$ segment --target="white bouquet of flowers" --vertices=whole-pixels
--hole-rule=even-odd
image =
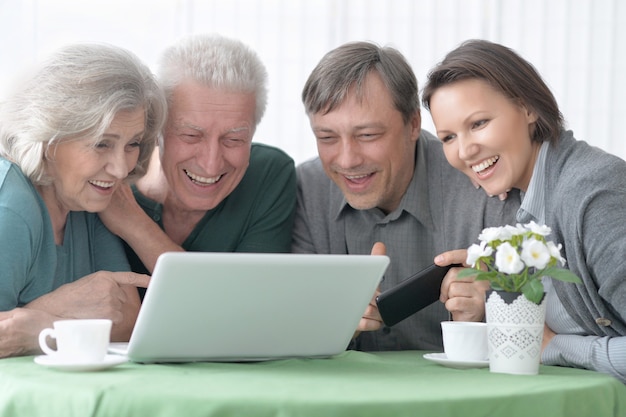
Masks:
[[[541,226],[532,221],[526,225],[522,225],[485,228],[478,237],[480,243],[471,245],[468,249],[468,253],[466,263],[472,267],[460,271],[458,278],[474,275],[476,280],[489,280],[492,289],[509,292],[521,292],[529,300],[537,304],[542,301],[544,290],[541,278],[546,276],[563,281],[577,283],[581,282],[577,276],[568,270],[562,268],[566,263],[560,252],[562,246],[546,239],[551,233],[551,229],[547,226]]]

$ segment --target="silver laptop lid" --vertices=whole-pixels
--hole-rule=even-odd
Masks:
[[[157,262],[129,344],[128,359],[139,362],[240,361],[252,361],[296,357],[328,357],[342,352],[348,344],[389,263],[389,258],[385,256],[352,255],[274,254],[178,252],[162,254]]]

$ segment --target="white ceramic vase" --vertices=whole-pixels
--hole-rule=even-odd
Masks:
[[[545,295],[539,305],[527,300],[522,293],[511,293],[489,290],[486,294],[486,317],[488,336],[489,358],[489,367],[491,372],[514,374],[525,374],[529,375],[538,374],[540,361],[545,318]]]

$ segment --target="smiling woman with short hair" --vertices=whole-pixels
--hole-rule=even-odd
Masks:
[[[11,344],[10,335],[19,334],[4,327],[0,341],[0,356],[30,353],[38,349],[36,334],[55,318],[109,318],[113,321],[112,340],[128,340],[140,305],[135,285],[147,285],[148,277],[132,274],[120,241],[104,227],[97,214],[110,203],[113,192],[125,181],[143,174],[166,116],[165,96],[147,67],[133,54],[121,48],[103,44],[74,44],[62,48],[50,56],[0,107],[0,262],[3,266],[0,276],[0,311],[25,307],[9,317],[22,318],[31,311],[30,334]]]

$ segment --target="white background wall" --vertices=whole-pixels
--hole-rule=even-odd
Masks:
[[[626,1],[620,0],[0,0],[0,98],[25,66],[38,60],[62,44],[77,41],[105,41],[131,49],[152,66],[162,48],[183,34],[194,32],[216,32],[241,39],[258,52],[270,75],[270,92],[268,109],[254,140],[282,147],[298,162],[316,155],[315,143],[300,101],[300,92],[308,75],[325,52],[347,41],[369,40],[394,46],[407,56],[422,85],[429,69],[442,59],[445,53],[467,38],[483,38],[502,43],[517,50],[537,67],[553,90],[569,125],[577,137],[626,159],[626,152],[621,123],[626,114]],[[424,128],[432,130],[429,114],[423,112]]]

